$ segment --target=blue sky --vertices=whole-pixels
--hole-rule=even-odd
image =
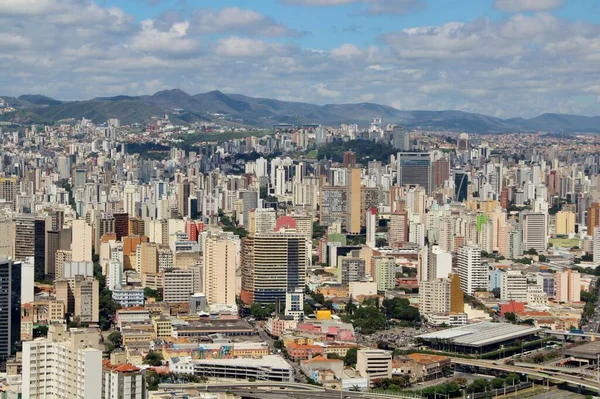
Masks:
[[[150,94],[163,89],[180,88],[193,94],[215,89],[249,95],[319,103],[376,102],[404,109],[455,109],[504,117],[533,116],[546,112],[600,115],[600,0],[582,0],[3,0],[0,4],[0,62],[10,66],[0,78],[1,95],[40,93],[63,99],[78,99],[120,94]]]

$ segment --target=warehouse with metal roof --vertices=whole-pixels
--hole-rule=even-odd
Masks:
[[[534,339],[541,330],[540,328],[534,327],[527,325],[518,325],[503,323],[482,322],[438,331],[420,335],[416,337],[426,345],[439,350],[468,353],[483,353],[499,349],[502,345],[507,346],[514,345],[517,341]]]

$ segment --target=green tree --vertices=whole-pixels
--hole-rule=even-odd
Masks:
[[[497,377],[491,380],[491,387],[494,389],[498,389],[503,388],[503,387],[505,383],[505,380],[502,378]]]
[[[504,316],[506,320],[507,321],[514,324],[517,320],[517,317],[515,313],[513,312],[508,312],[504,314]]]
[[[109,344],[109,352],[116,348],[120,348],[122,345],[122,335],[120,332],[116,331],[109,334],[108,338]]]
[[[258,303],[254,303],[253,305],[252,303],[250,310],[251,314],[255,319],[260,320],[264,320],[271,316],[275,309],[274,305],[270,304],[262,305]]]
[[[148,287],[144,287],[144,294],[145,298],[153,298],[158,302],[162,302],[162,290],[158,290],[152,289]]]
[[[355,311],[357,308],[357,306],[353,303],[353,299],[351,295],[345,307],[345,311],[350,315],[352,315]]]
[[[348,349],[344,358],[344,365],[348,366],[355,367],[357,362],[357,356],[358,350],[357,346],[352,348]]]
[[[484,379],[475,379],[467,388],[467,392],[473,393],[484,392],[490,388],[490,383],[488,380]]]
[[[142,363],[152,366],[160,366],[162,365],[163,357],[159,352],[149,352],[145,357]]]

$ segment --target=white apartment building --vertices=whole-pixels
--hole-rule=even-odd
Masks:
[[[522,222],[523,239],[524,251],[528,250],[532,248],[539,252],[544,252],[547,248],[547,215],[544,213],[522,212],[520,218]]]
[[[378,291],[385,291],[389,290],[394,289],[396,284],[395,275],[395,258],[391,257],[383,257],[379,256],[377,257],[373,257],[372,261],[374,265],[373,266],[374,273]]]
[[[544,291],[542,285],[527,285],[527,295],[526,302],[530,305],[546,305],[548,301],[548,295]]]
[[[174,269],[164,273],[163,288],[163,300],[168,303],[187,303],[191,295],[195,293],[194,286],[194,282],[197,278],[193,270],[186,270]]]
[[[525,301],[527,298],[527,277],[519,271],[515,270],[509,270],[501,273],[501,289],[500,291],[501,299],[506,300]]]
[[[87,345],[85,330],[72,330],[67,334],[65,325],[51,325],[47,338],[41,338],[33,341],[23,342],[22,399],[100,399],[102,395],[102,352]]]
[[[293,316],[296,321],[304,316],[304,292],[302,288],[297,288],[294,290],[286,293],[286,299],[285,316]]]
[[[146,384],[144,376],[144,372],[140,369],[130,364],[113,364],[107,362],[103,365],[102,376],[102,399],[146,399]]]
[[[489,271],[487,265],[481,263],[481,253],[478,247],[474,246],[464,246],[458,249],[458,271],[460,279],[461,290],[465,293],[470,294],[478,290],[487,290],[489,277]]]

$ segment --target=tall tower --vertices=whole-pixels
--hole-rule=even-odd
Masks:
[[[377,217],[377,208],[371,208],[366,211],[366,245],[371,248],[375,248],[376,244],[376,239]]]
[[[429,194],[432,190],[432,162],[430,153],[426,153],[398,152],[398,185],[401,186],[418,186],[423,187]]]
[[[221,304],[236,304],[236,269],[237,249],[235,243],[228,238],[202,233],[202,247],[204,265],[203,270],[203,277],[204,291],[208,305]]]
[[[483,290],[487,289],[488,283],[488,266],[481,263],[481,252],[479,248],[475,246],[464,246],[458,249],[458,271],[460,279],[460,285],[463,292],[470,294],[478,290]]]
[[[21,263],[6,259],[0,259],[0,307],[3,311],[0,311],[0,367],[4,368],[7,358],[15,354],[17,350],[16,346],[20,340],[21,283]]]

